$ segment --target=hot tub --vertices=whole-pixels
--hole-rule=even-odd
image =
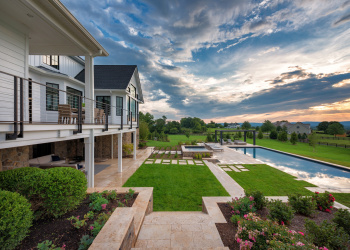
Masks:
[[[183,157],[194,157],[194,155],[200,153],[200,154],[204,154],[209,153],[211,157],[213,155],[213,151],[208,149],[204,146],[188,145],[182,145],[181,148],[183,153]]]

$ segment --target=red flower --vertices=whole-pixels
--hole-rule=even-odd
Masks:
[[[319,192],[314,192],[317,194],[319,194]]]
[[[331,205],[330,208],[333,208]]]
[[[330,213],[330,209],[329,211],[328,207],[325,211]]]

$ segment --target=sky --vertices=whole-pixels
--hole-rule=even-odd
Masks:
[[[350,121],[350,0],[266,0],[260,1],[236,0],[75,0],[60,0],[109,53],[110,57],[97,57],[94,64],[113,64],[138,65],[145,103],[139,106],[141,111],[149,112],[158,118],[164,115],[170,120],[178,120],[184,117],[198,117],[207,122],[212,120],[218,122],[262,122],[267,119],[273,121],[286,119],[292,122],[301,121]]]

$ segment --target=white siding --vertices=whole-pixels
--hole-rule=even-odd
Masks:
[[[5,24],[0,21],[0,71],[23,77],[25,76],[26,48],[26,38],[25,34],[17,31]],[[14,78],[0,73],[0,86],[1,90],[0,95],[0,121],[13,121],[14,104],[13,99],[14,94],[13,90],[13,86]]]
[[[55,71],[65,74],[74,78],[83,68],[84,70],[84,66],[67,56],[64,56],[60,55],[59,58],[59,70],[56,69],[48,65],[43,63],[43,60],[41,55],[33,55],[29,56],[29,64],[33,66],[41,66],[49,69]]]

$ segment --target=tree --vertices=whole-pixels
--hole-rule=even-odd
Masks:
[[[139,126],[139,136],[140,140],[147,140],[148,136],[150,132],[148,126],[148,124],[144,121],[140,121]]]
[[[282,131],[282,127],[279,125],[279,127],[278,125],[276,129],[277,131],[278,132]]]
[[[263,139],[263,134],[261,130],[259,130],[258,137],[258,139]]]
[[[283,142],[288,141],[288,137],[287,132],[283,131],[282,132],[278,134],[278,140],[282,141]]]
[[[294,131],[291,135],[290,141],[294,146],[296,144],[297,140],[298,140],[297,135]]]
[[[315,133],[313,133],[309,135],[309,146],[313,148],[313,153],[315,150],[315,149],[317,142],[317,138]]]
[[[241,127],[244,129],[250,129],[251,128],[251,124],[247,121],[244,121],[244,122]]]
[[[302,140],[304,140],[308,138],[306,133],[303,133],[303,135],[301,137]]]
[[[340,134],[344,134],[345,132],[344,126],[338,122],[330,122],[330,124],[327,129],[327,134],[330,134],[336,136],[334,135]]]
[[[257,125],[255,129],[257,130],[255,131],[257,131],[261,130],[260,129],[259,125],[258,127]]]
[[[328,121],[324,121],[320,123],[319,123],[317,127],[318,132],[319,131],[323,131],[326,132],[327,129],[329,125],[329,122]]]
[[[265,120],[261,127],[262,132],[267,132],[271,131],[275,129],[275,126],[270,122],[272,121],[266,120]]]
[[[277,139],[278,136],[277,131],[273,130],[272,132],[271,130],[269,137],[270,135],[270,139]]]
[[[237,137],[240,138],[242,137],[242,135],[241,131],[238,131]]]
[[[191,130],[189,129],[187,129],[183,132],[185,132],[185,136],[189,139],[189,138],[191,134]]]
[[[282,131],[283,131],[287,133],[288,130],[286,126],[284,125],[283,124]]]
[[[224,127],[228,127],[228,123],[226,121],[224,124]]]
[[[141,121],[145,121],[148,125],[150,129],[151,125],[152,127],[154,123],[154,116],[152,115],[148,112],[145,114],[144,114],[141,112],[139,112],[139,120]]]
[[[213,138],[210,133],[207,133],[206,141],[208,142],[212,142],[213,140]]]

